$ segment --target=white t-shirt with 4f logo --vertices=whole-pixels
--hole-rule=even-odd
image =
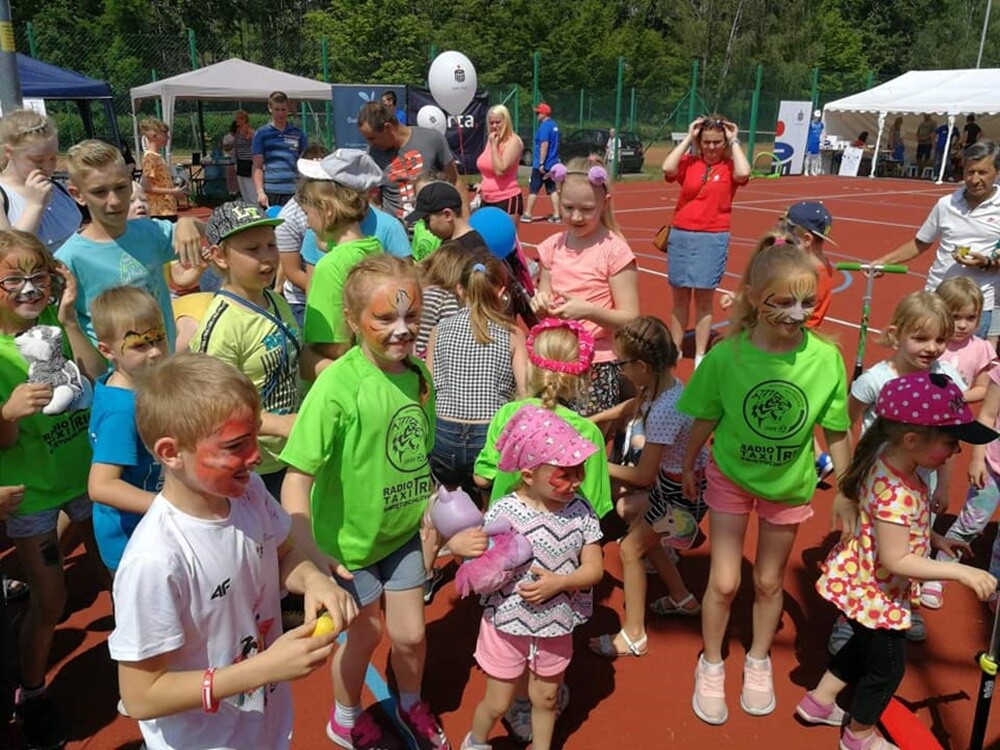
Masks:
[[[161,494],[157,495],[129,542],[116,575],[114,586],[116,628],[109,640],[110,655],[118,662],[137,662],[165,654],[170,672],[224,667],[251,658],[271,645],[282,633],[277,549],[290,533],[290,517],[268,493],[259,477],[254,474],[245,494],[232,500],[228,519],[204,520],[182,513]],[[269,685],[222,701],[218,713],[212,716],[199,709],[139,723],[148,750],[175,748],[288,748],[292,724],[291,692],[287,682]]]

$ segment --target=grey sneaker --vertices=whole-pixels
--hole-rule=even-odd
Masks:
[[[434,567],[424,582],[424,589],[423,596],[425,604],[431,603],[438,588],[441,586],[444,576],[443,569]]]
[[[924,619],[920,613],[916,611],[911,611],[911,627],[905,631],[905,636],[908,641],[915,642],[922,642],[926,639],[927,633],[926,627]]]
[[[529,699],[515,698],[510,708],[505,715],[504,720],[513,739],[518,743],[525,744],[532,742],[531,715],[531,705]],[[563,683],[558,694],[556,711],[557,716],[563,712],[569,703],[569,690],[567,685]]]
[[[550,223],[557,224],[562,222],[562,220],[560,216],[556,215],[552,215],[546,220]]]

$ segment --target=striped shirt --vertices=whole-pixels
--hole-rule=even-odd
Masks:
[[[297,161],[308,145],[306,135],[298,128],[289,123],[284,130],[279,130],[271,122],[256,131],[253,138],[252,149],[253,156],[262,155],[264,168],[264,188],[266,193],[291,195],[295,192],[298,175],[297,168]]]

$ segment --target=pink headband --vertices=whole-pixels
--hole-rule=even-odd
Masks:
[[[530,362],[535,366],[548,370],[576,376],[582,375],[590,368],[594,354],[594,338],[578,321],[549,318],[538,323],[531,329],[526,343]],[[577,334],[579,355],[577,362],[568,362],[552,360],[539,356],[534,349],[534,342],[537,335],[545,331],[560,328],[565,328]]]
[[[550,170],[549,174],[554,181],[561,184],[566,179],[567,175],[574,175],[585,176],[591,184],[605,186],[608,180],[608,174],[605,168],[599,165],[595,165],[589,168],[586,172],[578,170],[568,171],[564,164],[558,163]]]

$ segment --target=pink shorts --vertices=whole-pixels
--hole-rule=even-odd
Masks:
[[[749,515],[755,507],[760,518],[776,525],[793,525],[802,523],[812,517],[813,511],[810,504],[790,505],[765,499],[754,495],[734,483],[721,472],[713,460],[709,460],[706,470],[707,487],[704,495],[706,504],[713,511],[738,515]]]
[[[488,676],[504,680],[511,680],[521,676],[527,669],[540,677],[555,677],[565,672],[572,658],[572,634],[550,637],[517,636],[499,631],[485,616],[481,620],[474,657],[479,665]]]

